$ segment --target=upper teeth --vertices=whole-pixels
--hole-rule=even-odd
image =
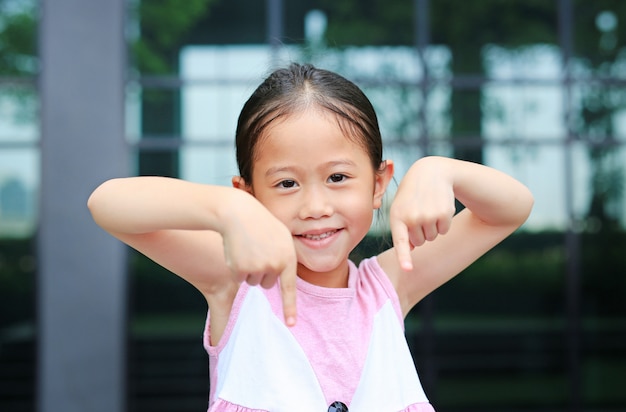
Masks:
[[[316,235],[307,234],[303,235],[306,238],[312,240],[320,240],[328,237],[332,235],[333,232],[328,232]]]

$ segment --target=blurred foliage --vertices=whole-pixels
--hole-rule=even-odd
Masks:
[[[430,15],[431,43],[447,45],[457,54],[468,55],[475,65],[479,61],[480,55],[474,52],[486,44],[498,44],[508,47],[516,47],[534,43],[556,43],[554,24],[556,20],[555,2],[541,0],[527,0],[513,2],[509,0],[483,0],[479,2],[461,2],[453,0],[430,1]],[[416,41],[414,25],[415,11],[414,0],[398,0],[394,1],[380,0],[321,0],[320,4],[330,17],[327,35],[328,44],[365,46],[376,45],[414,45]],[[467,60],[459,59],[458,64],[468,64]],[[480,71],[480,66],[475,66],[476,71]]]
[[[625,180],[625,172],[622,156],[616,148],[615,127],[615,116],[626,107],[626,88],[622,86],[614,87],[609,83],[595,82],[580,86],[582,103],[578,116],[574,120],[574,132],[582,140],[587,142],[590,146],[588,153],[592,168],[592,175],[589,183],[593,190],[586,217],[588,226],[595,227],[598,233],[603,234],[620,229],[619,217],[625,205],[623,204]],[[574,55],[579,64],[576,70],[579,76],[594,75],[601,79],[619,78],[626,79],[626,48],[623,40],[626,36],[626,24],[618,19],[626,17],[626,2],[611,0],[584,1],[579,0],[575,2],[574,27]]]
[[[618,0],[574,0],[574,54],[576,58],[583,61],[590,67],[596,70],[597,74],[609,75],[611,74],[624,76],[623,70],[616,71],[615,63],[624,56],[624,40],[626,36],[626,25],[622,19],[626,16],[626,2]]]
[[[131,15],[138,26],[138,31],[134,39],[130,39],[133,59],[136,69],[145,75],[150,74],[155,75],[172,74],[176,72],[179,52],[183,44],[184,37],[193,27],[208,11],[209,7],[219,0],[187,0],[183,3],[177,0],[145,0],[133,3],[134,7],[130,10]]]
[[[15,105],[12,115],[14,123],[31,124],[36,123],[37,99],[35,85],[28,82],[38,73],[39,67],[37,52],[37,9],[35,5],[35,0],[0,0],[0,77],[5,77],[20,79],[19,81],[11,81],[7,83],[0,83],[0,98],[9,97]]]
[[[178,53],[185,35],[202,16],[206,15],[210,5],[220,0],[187,0],[183,3],[176,0],[146,0],[131,2],[129,12],[136,23],[137,31],[128,30],[134,38],[129,39],[134,65],[144,74],[160,74],[171,73],[176,68]],[[32,0],[21,1],[9,0],[0,0],[0,75],[9,76],[37,75],[37,33],[38,13],[36,1]]]
[[[17,2],[9,0],[0,0],[0,76],[22,76],[35,75],[38,69],[37,60],[37,33],[36,29],[37,19],[36,7],[34,1],[25,1]]]

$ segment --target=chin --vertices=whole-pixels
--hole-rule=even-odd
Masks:
[[[331,259],[307,259],[299,260],[299,264],[303,266],[308,270],[312,272],[321,273],[327,273],[332,272],[336,270],[346,263],[348,258],[347,257],[335,257]]]

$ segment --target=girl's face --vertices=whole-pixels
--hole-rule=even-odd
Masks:
[[[298,259],[298,275],[311,283],[329,287],[345,287],[347,282],[347,257],[368,232],[373,218],[373,210],[381,206],[382,197],[393,172],[393,163],[387,162],[383,170],[374,172],[367,152],[352,139],[345,137],[340,129],[334,116],[319,110],[308,110],[281,120],[271,127],[257,146],[252,178],[252,187],[245,186],[271,212],[288,227],[293,236]],[[239,181],[237,187],[247,183]]]

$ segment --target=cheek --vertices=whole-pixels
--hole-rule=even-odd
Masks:
[[[355,218],[360,220],[365,219],[372,218],[375,207],[375,203],[373,201],[373,197],[372,193],[363,191],[357,195],[347,196],[339,200],[341,206],[344,211]]]
[[[279,198],[268,196],[261,196],[257,198],[265,208],[277,218],[285,224],[289,220],[290,212],[292,208],[288,199],[283,198]]]

